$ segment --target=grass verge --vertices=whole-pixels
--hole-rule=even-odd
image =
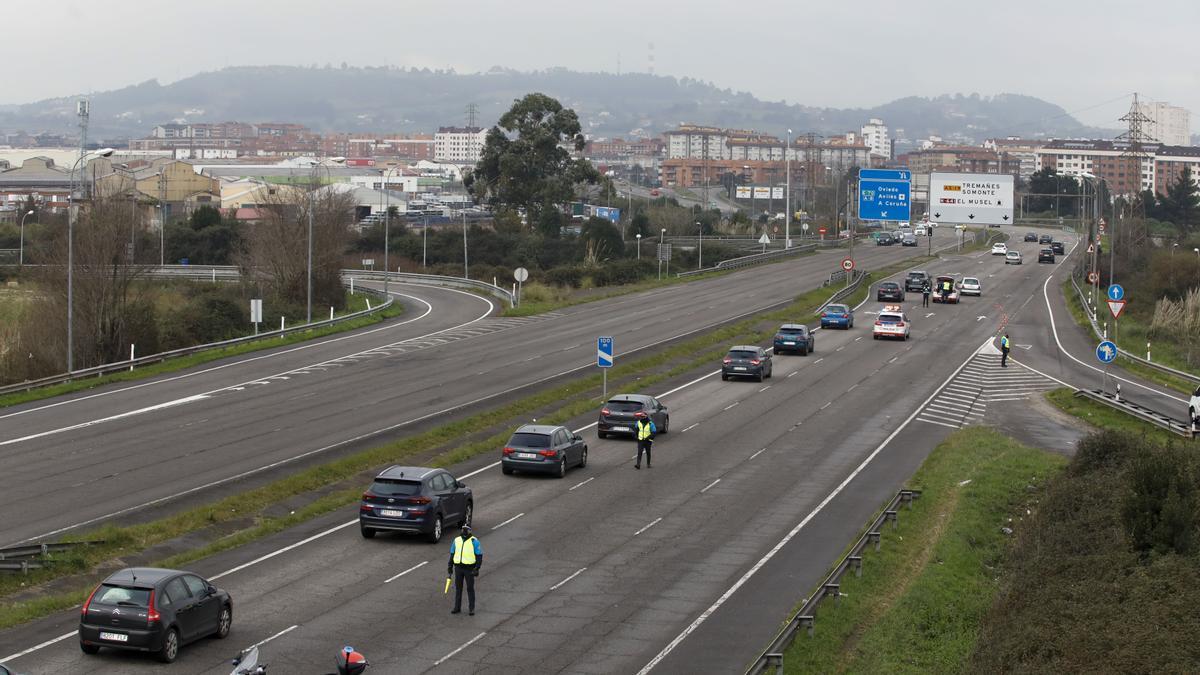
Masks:
[[[1081,420],[1098,429],[1124,431],[1166,442],[1181,438],[1168,431],[1089,399],[1074,396],[1074,390],[1067,388],[1060,388],[1045,393],[1046,399],[1053,405],[1064,412]]]
[[[131,371],[122,371],[97,377],[89,377],[68,382],[0,396],[0,408],[36,401],[85,390],[106,384],[143,379],[177,371],[229,357],[296,344],[310,340],[374,325],[403,313],[403,306],[395,301],[392,306],[374,314],[349,320],[338,324],[290,334],[280,338],[266,338],[262,340],[188,355],[141,367]],[[366,308],[366,298],[362,295],[350,296],[347,313]]]
[[[898,528],[885,530],[881,552],[865,552],[863,577],[843,576],[841,604],[823,603],[817,614],[814,638],[801,633],[783,656],[787,673],[963,672],[976,644],[982,620],[999,589],[995,578],[1009,539],[1000,527],[1019,529],[1042,484],[1066,463],[1063,457],[1023,445],[994,430],[976,427],[954,433],[936,448],[908,483],[923,492],[910,510],[901,510]]]

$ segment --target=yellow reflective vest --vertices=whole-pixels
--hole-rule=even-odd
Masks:
[[[1001,338],[1001,347],[1004,351],[1010,349],[1009,338],[1006,336]]]
[[[455,538],[453,545],[453,560],[454,564],[469,565],[474,565],[476,561],[475,547],[472,541],[473,537],[465,540],[460,536]]]
[[[645,440],[651,438],[651,422],[648,420],[638,420],[636,424],[637,430],[637,440]]]

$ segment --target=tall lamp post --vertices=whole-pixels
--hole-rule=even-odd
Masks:
[[[698,228],[699,232],[698,261],[698,270],[703,268],[702,264],[703,244],[703,225],[699,220],[695,223]]]
[[[73,370],[73,230],[76,217],[77,206],[71,202],[68,206],[68,250],[67,273],[67,343],[66,347],[67,373],[70,374]],[[75,201],[75,173],[85,159],[90,156],[109,157],[115,151],[111,148],[104,148],[96,151],[83,153],[73,165],[69,176],[71,201]]]
[[[307,246],[307,290],[306,313],[306,323],[312,324],[313,274],[313,238],[316,184],[318,171],[322,164],[317,160],[312,160],[311,165],[313,169],[313,188],[309,194]],[[345,157],[334,157],[329,160],[339,164],[345,161]]]
[[[640,253],[641,249],[640,248],[640,242],[642,238],[642,234],[637,232],[636,236],[637,242],[637,259],[639,262],[641,257]]]
[[[790,202],[790,173],[791,141],[792,130],[787,128],[787,143],[785,147],[785,171],[786,177],[785,200],[785,240],[784,249],[790,248],[790,222],[792,218],[792,212]]]
[[[385,296],[389,295],[388,285],[390,269],[389,264],[390,228],[390,194],[388,190],[388,183],[387,178],[388,174],[398,170],[398,167],[394,167],[381,170],[381,190],[384,194],[385,206],[385,231],[384,270],[385,274],[384,279],[384,288]]]
[[[30,210],[22,216],[20,224],[19,262],[19,267],[23,266],[23,251],[24,229],[25,221],[27,217],[34,214],[35,210]]]

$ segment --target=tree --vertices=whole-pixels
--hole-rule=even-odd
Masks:
[[[639,233],[644,237],[649,237],[651,233],[651,227],[649,218],[644,211],[638,211],[631,219],[628,229],[628,236],[635,238]]]
[[[1168,186],[1166,195],[1161,198],[1162,209],[1163,213],[1161,219],[1174,223],[1179,229],[1181,234],[1185,236],[1193,230],[1200,212],[1200,191],[1193,179],[1190,167],[1185,167],[1173,182]]]
[[[1029,182],[1030,198],[1026,206],[1030,212],[1052,212],[1061,216],[1071,216],[1077,213],[1082,192],[1079,184],[1073,176],[1060,175],[1054,167],[1045,167],[1031,175]]]
[[[581,158],[574,158],[565,146],[581,152],[585,143],[576,112],[566,109],[555,99],[540,93],[532,93],[516,101],[512,107],[488,133],[480,159],[475,168],[464,176],[464,184],[475,199],[486,202],[496,207],[505,206],[524,209],[529,223],[536,224],[545,232],[542,215],[571,200],[582,184],[596,184],[601,178],[592,164]]]
[[[230,264],[241,243],[239,225],[236,220],[224,216],[219,209],[204,204],[193,211],[187,220],[169,223],[166,228],[165,237],[167,248],[166,261],[173,262],[186,258],[193,264],[218,265]]]
[[[580,237],[590,249],[596,252],[598,258],[602,259],[622,257],[624,246],[619,229],[609,220],[596,217],[591,217],[582,225]]]

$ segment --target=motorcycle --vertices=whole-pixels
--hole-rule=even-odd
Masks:
[[[268,663],[259,663],[259,650],[257,644],[241,652],[231,661],[234,668],[230,675],[266,675]],[[346,646],[341,650],[336,658],[337,673],[328,675],[361,675],[369,664],[364,656],[356,651],[351,646]]]

